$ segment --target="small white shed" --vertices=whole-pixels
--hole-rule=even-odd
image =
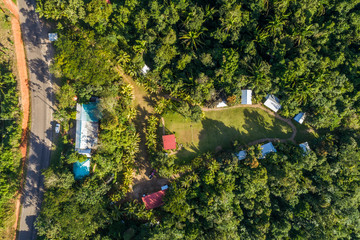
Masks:
[[[250,105],[252,104],[252,90],[242,90],[242,95],[241,104],[245,104]]]
[[[265,106],[269,108],[273,111],[276,112],[280,109],[281,109],[281,107],[279,99],[273,95],[268,95],[266,98],[266,100],[264,104]]]

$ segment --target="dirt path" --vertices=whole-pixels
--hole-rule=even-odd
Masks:
[[[27,148],[27,137],[29,117],[30,104],[29,103],[29,93],[28,74],[25,55],[24,45],[22,40],[21,31],[19,20],[19,14],[18,9],[14,2],[10,0],[3,0],[4,3],[13,15],[11,18],[12,31],[14,38],[14,42],[16,55],[17,67],[19,76],[20,100],[20,104],[22,108],[22,128],[21,143],[20,148],[22,159],[22,166],[24,166],[24,162],[26,158]],[[19,191],[16,196],[15,209],[15,214],[16,218],[15,222],[13,226],[13,231],[16,232],[17,228],[20,210],[20,205],[21,191]],[[23,176],[21,176],[21,180],[20,187],[23,183]],[[14,239],[16,238],[16,234],[14,234]]]
[[[254,141],[247,144],[248,145],[253,145],[268,141],[273,142],[285,142],[290,141],[294,143],[295,143],[295,137],[297,133],[297,130],[295,126],[291,121],[291,119],[284,118],[282,117],[278,114],[265,107],[261,104],[255,104],[251,105],[238,105],[230,107],[224,108],[202,108],[202,111],[206,112],[207,111],[219,111],[231,108],[256,108],[261,109],[265,111],[276,118],[288,124],[292,129],[292,133],[291,137],[287,139],[269,138],[265,138]]]

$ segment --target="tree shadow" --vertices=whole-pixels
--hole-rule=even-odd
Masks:
[[[243,117],[244,122],[240,129],[230,126],[225,125],[222,121],[206,118],[201,121],[202,129],[198,136],[198,144],[191,143],[181,149],[176,153],[177,163],[181,165],[189,163],[192,159],[201,154],[207,152],[215,152],[233,150],[234,142],[236,141],[241,145],[246,145],[252,141],[264,138],[280,138],[286,134],[290,136],[292,131],[285,133],[283,127],[288,125],[281,122],[277,125],[275,118],[267,119],[257,111],[245,109]],[[234,121],[236,121],[236,117],[234,114]],[[188,128],[191,129],[191,122]]]
[[[213,152],[232,148],[234,141],[238,140],[242,135],[239,130],[233,127],[226,126],[223,122],[207,118],[201,121],[203,127],[199,134],[199,142],[198,146],[192,143],[178,151],[176,155],[178,160],[177,159],[177,164],[182,165],[189,163],[189,161],[197,156],[202,153],[209,152]]]
[[[136,108],[137,112],[136,119],[135,117],[134,123],[140,138],[139,147],[139,151],[136,156],[135,167],[138,168],[142,168],[147,170],[147,172],[152,170],[151,169],[148,159],[149,158],[147,150],[146,141],[146,126],[147,128],[146,116],[150,115],[150,114],[145,108],[141,107],[138,105]]]

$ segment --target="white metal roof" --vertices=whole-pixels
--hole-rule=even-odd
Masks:
[[[268,143],[261,146],[262,158],[265,158],[266,154],[273,152],[277,152],[275,148],[271,142]]]
[[[281,107],[280,103],[279,102],[278,98],[277,98],[273,95],[269,95],[268,94],[267,99],[264,104],[266,106],[275,112],[277,112]]]
[[[298,145],[303,149],[301,150],[305,151],[303,152],[306,153],[312,150],[310,148],[308,142],[305,142]]]
[[[252,104],[252,90],[242,90],[242,95],[241,104]]]
[[[93,106],[89,104],[88,105],[84,104],[77,104],[76,123],[75,149],[78,151],[81,150],[92,149],[97,143],[98,135],[98,131],[99,125],[97,121],[97,117],[95,113],[94,114],[96,105]]]
[[[238,158],[238,160],[242,160],[246,158],[247,154],[245,150],[241,151],[237,154],[236,154]]]

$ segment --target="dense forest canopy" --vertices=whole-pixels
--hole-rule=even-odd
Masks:
[[[339,239],[360,239],[359,121],[360,1],[301,0],[297,1],[242,1],[132,0],[107,2],[103,0],[37,0],[40,16],[56,21],[59,39],[55,44],[57,51],[53,70],[64,83],[58,95],[59,102],[57,116],[64,126],[59,157],[45,173],[46,194],[37,226],[39,235],[49,239],[127,239],[130,234],[135,239],[284,239],[290,238]],[[226,98],[230,105],[239,103],[242,89],[253,89],[254,102],[261,102],[269,92],[280,98],[283,107],[279,113],[285,117],[292,117],[300,111],[308,113],[307,122],[322,134],[311,146],[313,151],[306,156],[294,144],[277,144],[278,151],[259,161],[256,169],[252,163],[260,150],[255,146],[249,148],[250,157],[240,163],[231,153],[205,154],[180,167],[162,152],[158,152],[156,134],[159,117],[149,116],[147,134],[152,137],[147,143],[148,151],[157,158],[152,163],[161,169],[162,176],[171,177],[174,168],[182,170],[180,177],[172,182],[165,198],[165,205],[159,209],[147,211],[141,203],[124,201],[131,184],[135,156],[139,139],[133,121],[137,111],[131,106],[131,91],[118,74],[123,70],[146,88],[149,93],[168,95],[177,101],[178,112],[188,109],[193,121],[201,118],[201,106],[212,107],[220,98]],[[75,111],[75,102],[70,100],[75,94],[81,102],[87,102],[92,95],[102,98],[101,109],[103,116],[100,127],[99,145],[92,160],[97,168],[90,177],[80,181],[74,181],[70,165],[82,158],[75,153],[67,133]],[[145,75],[139,72],[145,63],[151,70]]]

